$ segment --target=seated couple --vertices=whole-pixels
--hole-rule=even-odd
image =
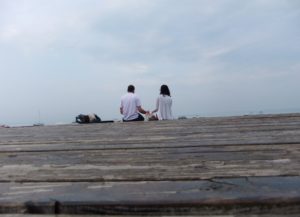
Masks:
[[[135,93],[135,88],[133,85],[129,85],[127,90],[127,94],[124,95],[121,99],[120,113],[123,115],[123,120],[124,122],[135,121],[144,121],[144,117],[140,114],[142,113],[143,114],[150,115],[157,112],[157,119],[160,120],[169,120],[173,119],[171,107],[172,107],[172,100],[169,89],[167,85],[162,85],[160,91],[160,95],[157,99],[156,104],[156,109],[151,112],[147,111],[146,111],[142,108],[140,99],[139,98]]]

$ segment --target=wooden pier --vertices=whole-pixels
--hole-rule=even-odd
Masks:
[[[182,120],[129,123],[119,123],[49,126],[0,129],[0,214],[78,214],[180,216],[262,216],[299,216],[300,210],[300,114],[282,114],[280,115],[265,115],[232,117],[198,118]]]

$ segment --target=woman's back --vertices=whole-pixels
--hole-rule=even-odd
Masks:
[[[157,102],[158,116],[159,120],[169,120],[173,119],[172,112],[172,108],[171,110],[172,104],[172,98],[170,96],[166,95],[160,95],[157,100]]]

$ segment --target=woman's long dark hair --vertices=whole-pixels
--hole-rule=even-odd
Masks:
[[[167,85],[162,85],[160,89],[160,94],[162,95],[166,95],[171,96],[170,91]]]

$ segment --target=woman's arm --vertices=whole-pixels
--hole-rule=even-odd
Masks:
[[[154,113],[158,111],[159,107],[159,99],[157,97],[156,104],[156,109],[151,112]]]

